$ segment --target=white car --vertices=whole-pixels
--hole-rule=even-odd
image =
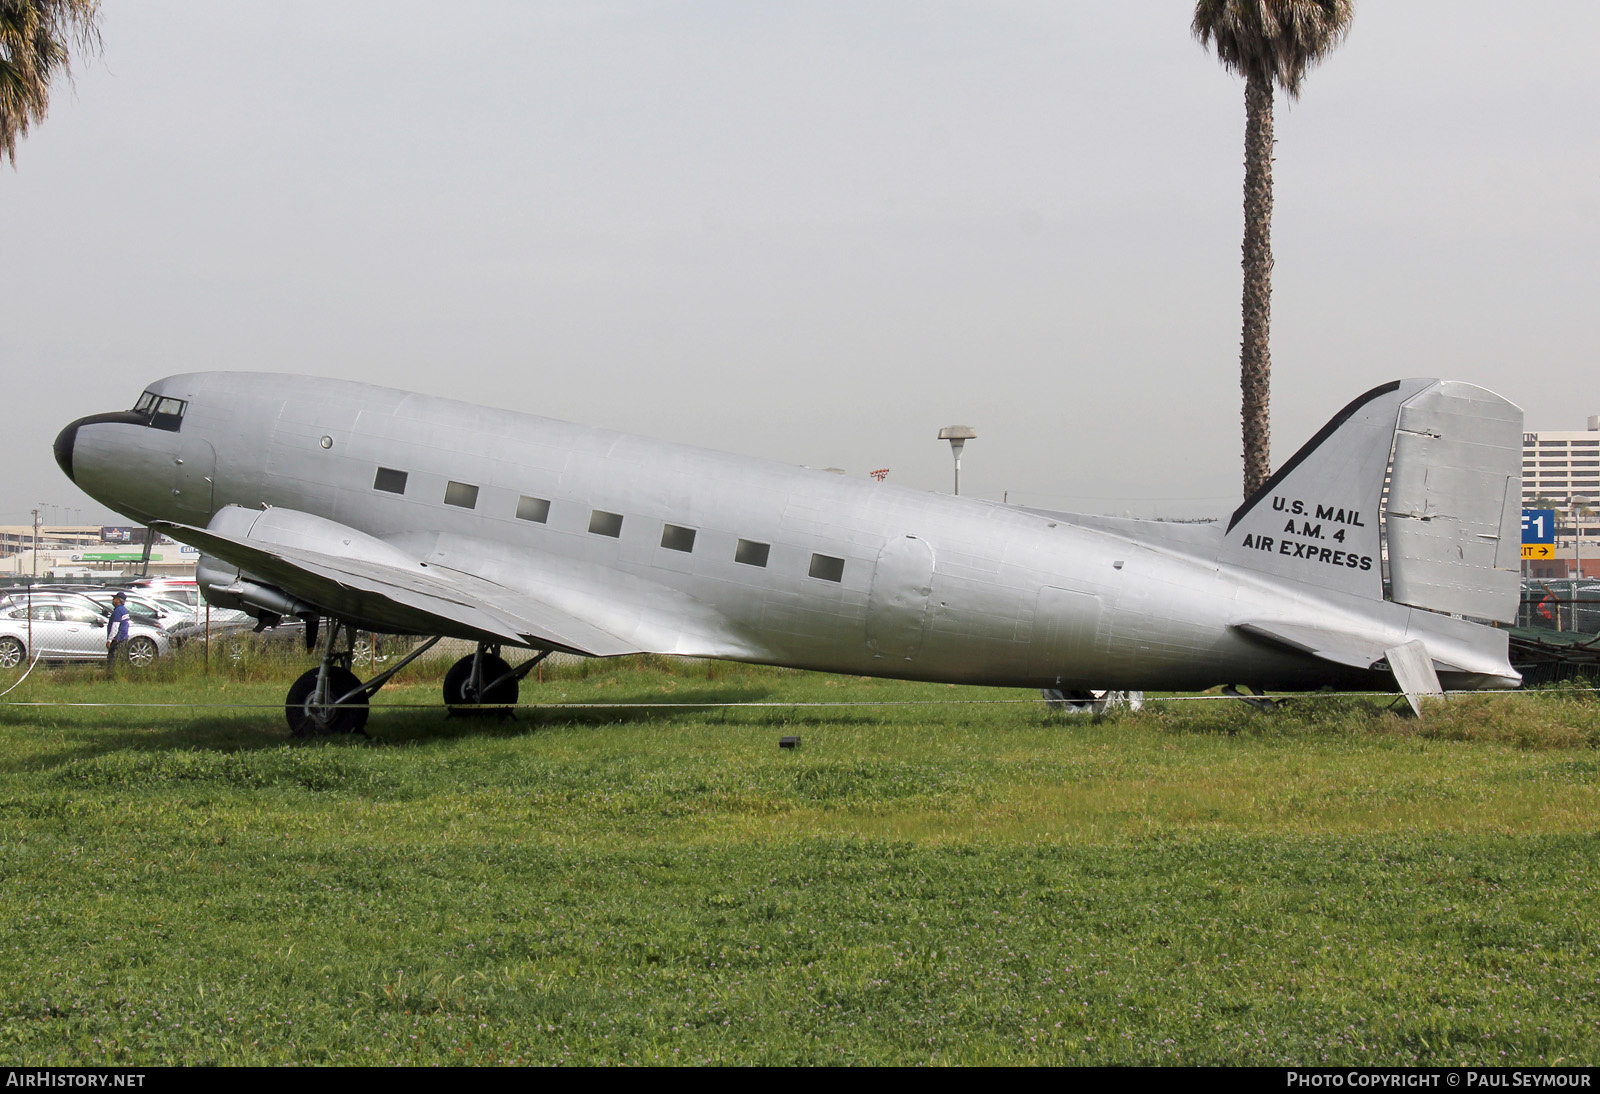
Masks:
[[[36,651],[43,661],[96,661],[106,657],[106,618],[88,604],[37,602],[30,607],[25,602],[0,609],[0,669],[14,668],[32,659]],[[133,667],[144,667],[171,651],[170,641],[161,627],[131,621],[128,641],[123,652]]]
[[[193,621],[195,617],[193,609],[179,601],[146,594],[143,590],[130,592],[116,589],[105,589],[83,593],[86,598],[93,601],[107,614],[111,611],[113,598],[118,593],[123,593],[129,613],[135,621],[157,626],[164,630]]]

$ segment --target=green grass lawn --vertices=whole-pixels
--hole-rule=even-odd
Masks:
[[[922,705],[520,711],[515,722],[444,718],[433,668],[381,693],[365,739],[291,743],[278,705],[295,669],[238,668],[206,678],[181,665],[112,685],[87,670],[41,670],[1,701],[242,704],[236,709],[0,706],[0,1058],[25,1064],[562,1062],[925,1063],[1592,1064],[1600,1060],[1599,702],[1559,692],[1453,700],[1417,723],[1374,700],[1319,698],[1266,714],[1232,701],[1162,705],[1103,719],[1050,717],[1037,706],[926,703],[1032,695],[639,659],[556,670],[522,693],[527,702],[909,702]]]

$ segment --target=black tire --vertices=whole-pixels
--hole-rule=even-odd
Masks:
[[[1078,714],[1083,713],[1100,713],[1104,708],[1103,702],[1099,702],[1091,691],[1081,690],[1044,689],[1040,692],[1049,710],[1058,713]]]
[[[0,669],[8,669],[17,667],[25,661],[27,652],[23,642],[12,636],[0,637]]]
[[[370,714],[367,700],[364,696],[325,713],[312,707],[310,701],[316,689],[318,670],[313,669],[300,676],[289,689],[285,706],[286,719],[293,736],[308,737],[362,732]],[[354,674],[341,668],[333,667],[328,670],[330,687],[335,699],[358,687],[361,682]]]
[[[159,656],[159,648],[156,642],[147,636],[135,636],[127,642],[125,651],[128,662],[134,669],[142,669],[155,662]]]
[[[459,660],[448,670],[443,684],[444,701],[452,714],[466,716],[503,715],[516,703],[519,692],[519,681],[511,679],[491,687],[481,696],[469,695],[473,657],[469,655]],[[509,664],[498,656],[486,654],[482,658],[481,675],[486,680],[492,682],[511,670]]]

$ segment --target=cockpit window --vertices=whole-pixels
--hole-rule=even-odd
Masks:
[[[141,395],[134,408],[134,412],[146,415],[149,427],[175,432],[179,431],[186,408],[186,401],[161,396],[147,390]]]

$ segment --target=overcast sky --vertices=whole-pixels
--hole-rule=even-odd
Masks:
[[[1056,508],[1169,516],[1224,513],[1239,497],[1238,389],[1243,86],[1189,35],[1192,0],[985,2],[286,3],[105,1],[104,56],[81,66],[0,178],[0,364],[6,413],[0,523],[22,523],[40,501],[58,518],[110,519],[55,468],[49,446],[60,426],[85,414],[128,407],[153,378],[211,369],[299,372],[386,384],[856,474],[888,466],[891,483],[948,490],[951,459],[938,427],[970,423],[963,492]],[[1588,0],[1363,0],[1349,39],[1278,112],[1273,323],[1275,465],[1356,394],[1393,377],[1431,375],[1482,383],[1524,406],[1528,428],[1577,429],[1599,411],[1596,297],[1600,282],[1600,5]]]

